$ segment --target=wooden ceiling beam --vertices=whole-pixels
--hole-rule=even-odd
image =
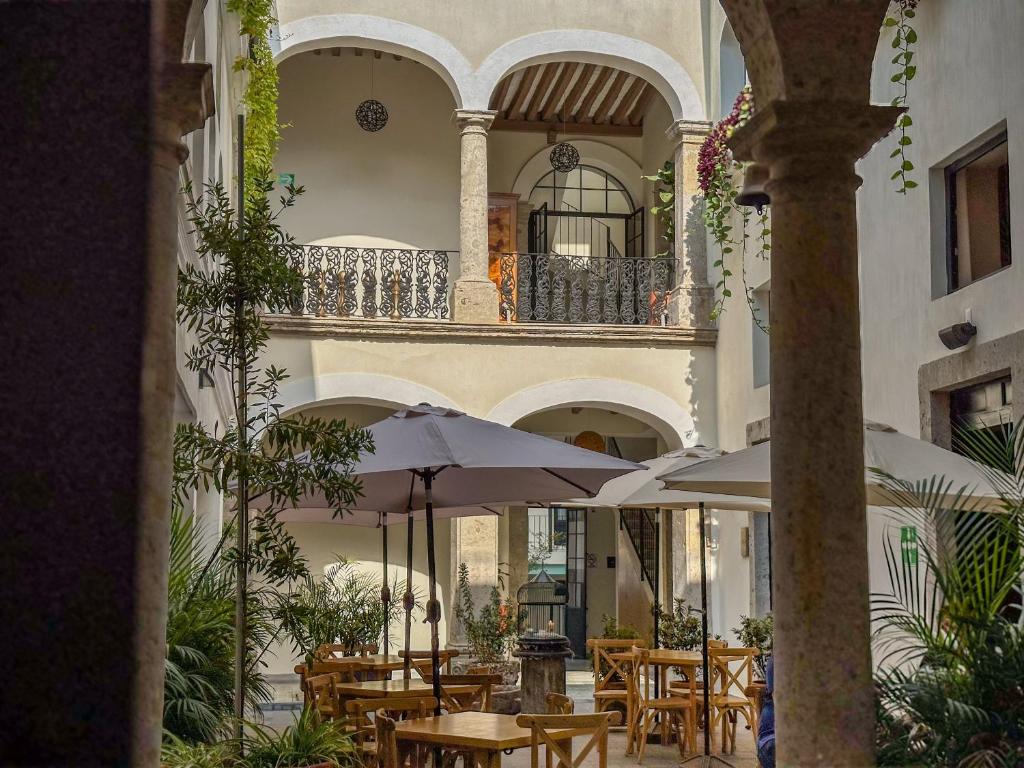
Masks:
[[[527,97],[539,72],[540,65],[535,65],[526,69],[519,83],[514,99],[507,116],[511,119],[522,119],[525,110]]]
[[[363,49],[356,47],[358,48],[354,48],[354,55],[357,56],[361,57],[363,54]]]
[[[568,122],[564,124],[560,121],[525,120],[521,119],[506,119],[498,117],[493,122],[490,130],[498,130],[547,133],[604,136],[637,137],[642,136],[643,126],[582,123]]]
[[[580,74],[564,101],[564,105],[559,116],[565,119],[574,119],[576,114],[574,108],[582,95],[597,66],[593,63],[584,65]]]
[[[628,75],[621,71],[617,71],[605,95],[601,100],[600,104],[596,107],[593,118],[594,124],[601,124],[606,122],[613,106],[621,95],[622,88]]]
[[[566,62],[563,66],[562,71],[557,80],[552,88],[550,97],[540,116],[542,120],[549,121],[559,114],[558,107],[564,97],[573,76],[579,68],[576,63]]]
[[[378,50],[374,50],[373,53],[375,59],[380,59],[382,56],[382,51]]]
[[[656,89],[648,83],[646,87],[642,92],[630,112],[628,120],[630,125],[637,126],[642,124],[646,110],[656,93]]]
[[[615,70],[602,66],[592,86],[587,86],[585,95],[578,111],[574,116],[575,122],[584,123],[591,122],[591,109],[601,91]]]
[[[332,56],[339,57],[341,54],[341,49],[340,47],[336,47],[331,49],[331,52]]]
[[[506,113],[501,109],[504,103],[513,78],[511,74],[502,79],[495,93],[493,94],[489,103],[489,109],[499,111],[497,117],[504,117]]]
[[[545,97],[560,66],[557,62],[544,65],[543,73],[531,99],[525,111],[525,119],[532,119],[536,116],[539,117],[545,102]]]
[[[631,108],[648,84],[641,77],[635,77],[633,82],[614,111],[610,119],[611,123],[619,125],[628,124],[628,116],[631,112]]]

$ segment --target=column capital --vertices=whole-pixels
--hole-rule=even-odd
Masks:
[[[699,120],[676,120],[670,124],[665,133],[670,140],[676,143],[683,143],[698,144],[702,143],[712,127],[712,123],[708,121]]]
[[[181,136],[203,127],[206,119],[215,113],[215,102],[211,64],[204,62],[171,62],[163,65],[159,75],[160,86],[157,92],[156,115],[164,124],[166,131],[159,131],[158,142],[167,145],[176,155],[180,165],[187,156],[187,150],[180,140]]]
[[[478,110],[456,109],[453,115],[453,120],[462,133],[477,133],[486,134],[497,115],[497,111],[491,110]]]
[[[743,161],[753,160],[770,164],[798,155],[830,155],[843,162],[859,159],[879,140],[892,130],[896,120],[906,108],[866,104],[861,102],[834,100],[775,100],[757,108],[749,121],[734,132],[727,142],[736,159]]]

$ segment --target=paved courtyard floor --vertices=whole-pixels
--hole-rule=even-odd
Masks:
[[[292,721],[298,710],[298,684],[290,677],[271,680],[277,692],[275,708],[265,712],[265,723],[276,729],[281,729]],[[567,676],[567,693],[576,701],[575,712],[580,713],[593,712],[593,677],[591,671],[568,671]],[[755,751],[753,734],[741,726],[738,728],[736,753],[725,757],[736,768],[758,768]],[[638,765],[636,755],[625,755],[626,739],[624,729],[618,728],[612,731],[609,737],[608,762],[610,768],[631,768]],[[648,745],[642,765],[648,768],[666,768],[678,766],[681,760],[676,744],[665,746],[655,743]],[[530,768],[530,753],[527,748],[502,756],[502,768]],[[596,768],[598,764],[596,752],[592,752],[583,762],[581,768]],[[698,731],[698,744],[702,746],[703,733]],[[583,746],[582,740],[578,740],[577,749]]]

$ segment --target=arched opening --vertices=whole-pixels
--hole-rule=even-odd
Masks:
[[[719,102],[719,118],[723,117],[731,111],[737,96],[746,84],[747,77],[744,59],[737,39],[730,24],[726,21],[721,37],[719,49],[719,57],[720,61],[719,72],[720,97]]]

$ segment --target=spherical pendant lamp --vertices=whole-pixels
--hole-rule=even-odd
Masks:
[[[555,145],[550,152],[549,159],[552,168],[563,173],[569,173],[579,165],[580,157],[578,150],[569,142],[562,142]]]
[[[388,121],[388,112],[384,105],[380,102],[374,99],[368,99],[359,104],[356,110],[355,115],[357,123],[364,131],[371,132],[375,132],[379,131],[385,127]]]

